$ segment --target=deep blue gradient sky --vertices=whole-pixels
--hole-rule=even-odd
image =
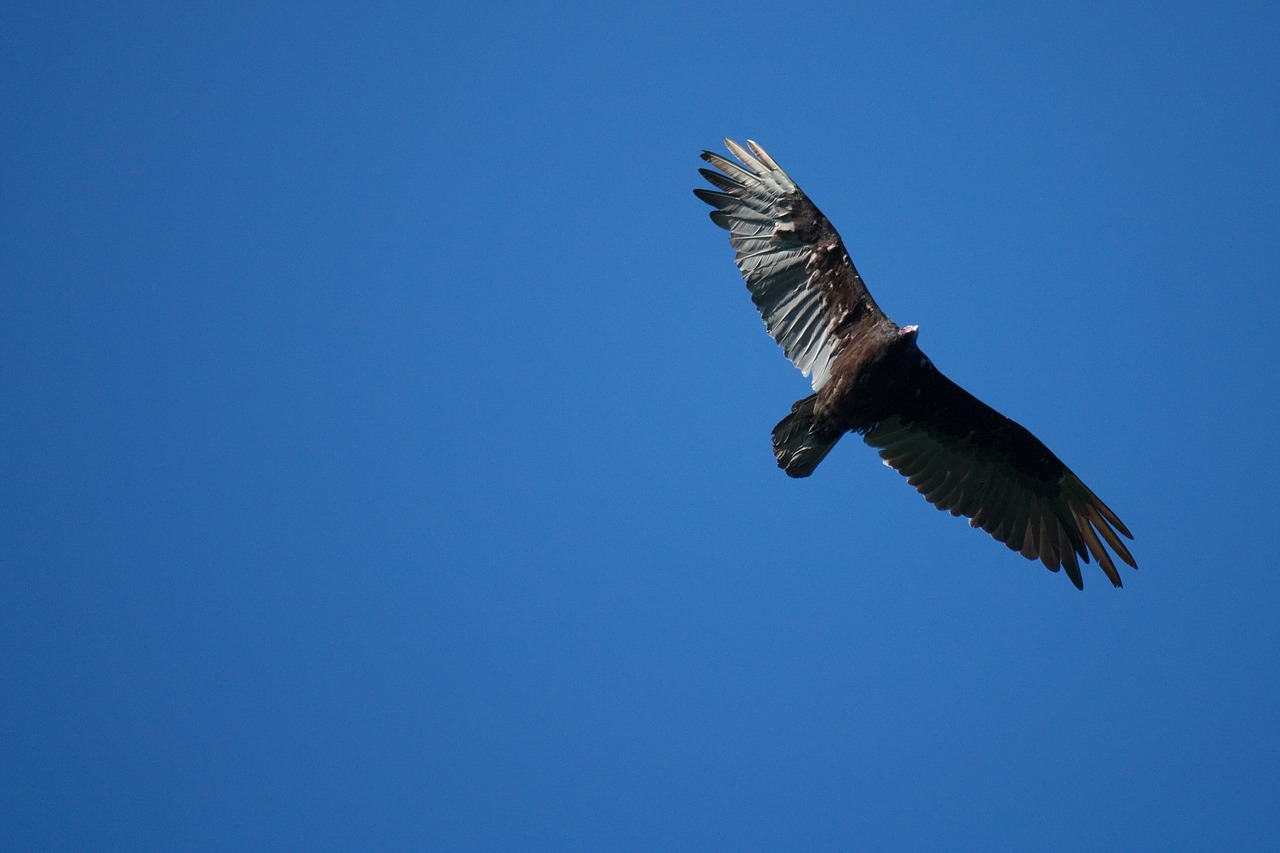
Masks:
[[[766,4],[214,4],[6,5],[0,43],[0,849],[281,850],[1275,849],[1280,843],[1280,667],[1276,324],[1280,259],[1280,12],[1274,4]],[[836,224],[879,303],[953,379],[1035,431],[1119,513],[1137,536],[1123,591],[1088,566],[1084,592],[928,505],[856,438],[844,441],[809,481],[791,481],[774,466],[768,431],[809,386],[767,336],[696,187],[699,151],[727,135],[761,141]]]

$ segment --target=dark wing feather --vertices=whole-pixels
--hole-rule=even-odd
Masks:
[[[1117,516],[1030,431],[978,400],[925,360],[912,370],[896,412],[866,432],[863,439],[878,450],[885,463],[908,478],[909,483],[940,509],[969,518],[971,526],[980,527],[1028,559],[1038,559],[1053,572],[1063,567],[1076,587],[1083,588],[1079,563],[1095,559],[1116,588],[1122,580],[1103,542],[1130,567],[1138,566],[1119,536],[1133,537]]]
[[[792,180],[760,146],[748,140],[749,150],[726,138],[725,144],[741,165],[709,151],[701,157],[721,171],[699,170],[717,190],[698,189],[693,192],[715,208],[710,218],[729,232],[737,263],[771,336],[783,347],[787,357],[811,379],[815,391],[828,380],[833,359],[845,342],[856,335],[862,322],[888,322],[868,292],[833,226]]]

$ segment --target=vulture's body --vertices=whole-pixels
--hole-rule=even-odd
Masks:
[[[707,151],[702,157],[721,171],[699,170],[717,190],[695,189],[698,196],[713,206],[712,220],[729,232],[737,263],[769,331],[795,365],[812,378],[814,394],[797,402],[772,433],[777,464],[793,477],[807,477],[845,433],[856,432],[935,506],[966,517],[1012,549],[1056,572],[1063,567],[1077,588],[1083,585],[1078,562],[1095,558],[1115,587],[1122,583],[1103,541],[1128,565],[1137,566],[1118,534],[1133,538],[1118,517],[1030,431],[981,402],[941,373],[918,347],[916,326],[899,327],[875,304],[831,223],[762,148],[749,141],[750,150],[725,140],[742,165]]]

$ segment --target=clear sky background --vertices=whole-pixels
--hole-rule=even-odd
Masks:
[[[1277,270],[1280,266],[1280,7],[1270,3],[1062,4],[484,3],[6,5],[0,40],[0,849],[283,850],[1275,849],[1280,843],[1280,530],[1277,526]],[[837,225],[878,302],[953,379],[1036,432],[1127,521],[1141,568],[1116,591],[1089,565],[1084,592],[928,505],[856,438],[844,441],[809,481],[791,481],[775,467],[768,432],[809,385],[765,334],[719,230],[696,197],[698,153],[728,136],[761,141]]]

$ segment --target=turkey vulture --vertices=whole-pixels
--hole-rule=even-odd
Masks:
[[[1031,432],[978,400],[939,371],[917,346],[917,326],[898,327],[875,303],[832,224],[759,144],[748,141],[749,150],[726,138],[725,143],[740,164],[706,150],[701,157],[719,170],[699,169],[715,190],[700,188],[694,194],[712,206],[711,220],[727,232],[743,277],[768,330],[792,362],[811,380],[815,393],[796,402],[771,434],[778,464],[791,477],[808,477],[845,432],[856,432],[932,504],[981,528],[1028,559],[1039,559],[1051,572],[1063,567],[1076,588],[1083,588],[1079,562],[1094,558],[1116,588],[1122,581],[1103,541],[1130,567],[1138,566],[1117,533],[1133,538],[1121,520]]]

